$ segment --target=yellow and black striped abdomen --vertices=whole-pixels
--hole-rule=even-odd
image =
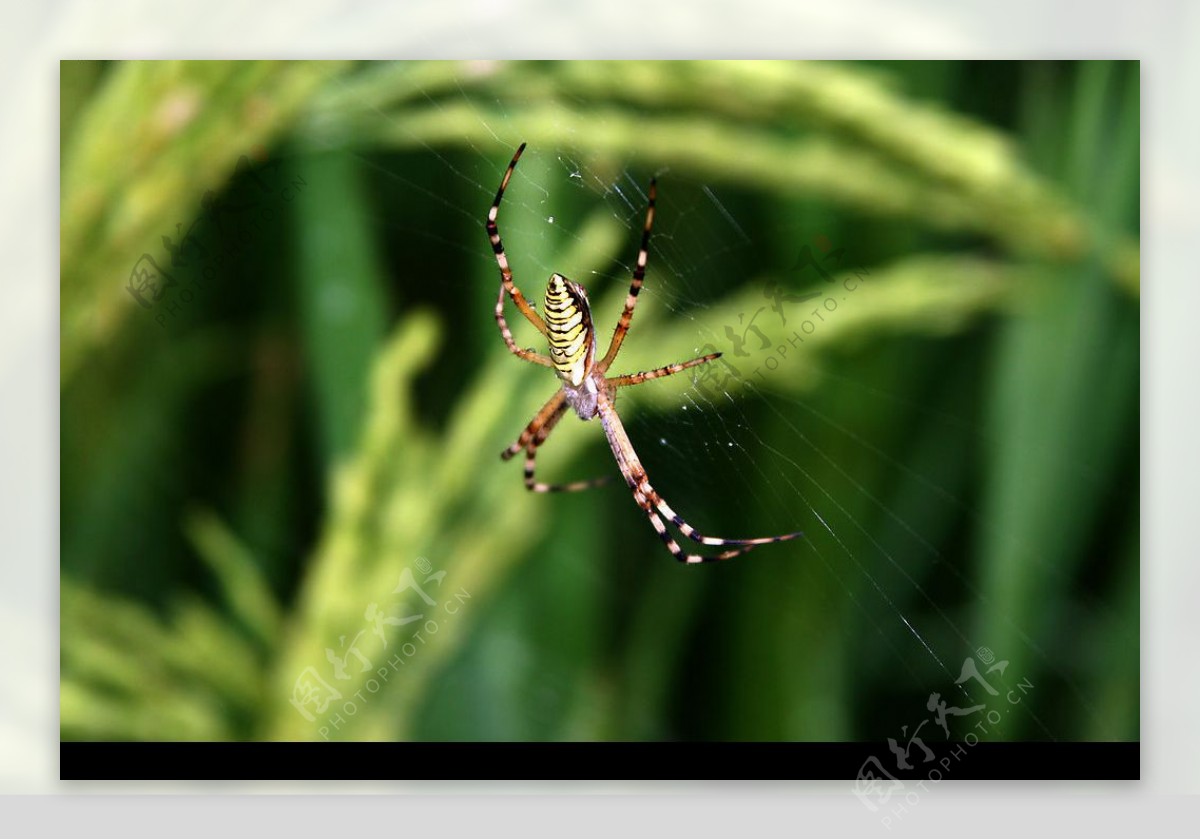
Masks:
[[[590,310],[586,294],[583,288],[558,274],[553,274],[548,283],[545,300],[544,319],[548,329],[547,334],[551,358],[560,378],[576,388],[581,384],[591,368],[594,356],[595,342]]]

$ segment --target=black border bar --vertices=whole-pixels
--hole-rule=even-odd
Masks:
[[[935,756],[929,761],[915,749],[902,769],[887,743],[733,742],[591,742],[587,743],[437,742],[374,743],[338,742],[61,742],[60,747],[60,778],[64,780],[401,780],[590,780],[659,779],[688,780],[741,779],[816,780],[874,778],[949,780],[1135,780],[1140,778],[1140,742],[989,742],[928,742]]]

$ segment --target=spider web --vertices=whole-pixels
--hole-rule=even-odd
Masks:
[[[785,548],[764,546],[753,553],[756,560],[778,551],[837,582],[860,629],[913,685],[931,687],[970,703],[981,697],[973,684],[956,685],[964,659],[988,644],[963,617],[968,606],[984,598],[955,557],[947,556],[945,535],[923,533],[923,524],[873,488],[904,483],[928,503],[961,511],[975,526],[986,529],[973,504],[911,464],[910,452],[889,449],[870,435],[844,423],[816,389],[778,390],[701,388],[685,373],[638,387],[664,389],[675,399],[674,410],[623,412],[630,435],[657,489],[696,529],[733,538],[803,529],[804,537]],[[650,175],[659,177],[659,201],[646,281],[638,309],[661,308],[658,327],[692,325],[696,356],[715,347],[748,373],[769,356],[754,333],[735,321],[719,332],[703,316],[720,302],[730,284],[758,283],[772,270],[786,269],[795,255],[765,254],[759,232],[777,224],[744,210],[736,187],[702,181],[664,161],[658,169],[595,161],[573,148],[529,145],[507,193],[499,222],[518,285],[532,301],[540,300],[546,277],[557,270],[587,287],[594,307],[610,293],[622,301],[634,267]],[[495,268],[481,226],[510,154],[479,144],[472,135],[446,147],[412,138],[437,168],[418,184],[372,154],[359,155],[387,190],[398,192],[405,203],[430,207],[459,223],[456,228],[419,224],[390,232],[408,242],[435,248],[468,265]],[[820,376],[843,391],[925,427],[928,437],[953,433],[980,440],[986,436],[973,419],[946,415],[908,394],[891,392],[857,379],[852,363],[824,367]],[[613,264],[585,267],[559,264],[562,255],[586,244],[587,226],[596,214],[617,224],[623,236]],[[634,323],[613,373],[621,373],[685,360],[654,356],[654,338]],[[494,101],[504,120],[479,117],[480,126],[507,151],[528,137],[510,102]],[[1082,709],[1091,709],[1084,694],[1021,627],[1012,628],[1042,667],[1065,681]],[[453,273],[443,279],[490,313],[495,286],[477,291],[473,279]],[[538,455],[541,481],[562,481],[585,477],[563,472],[553,456],[553,441]],[[602,352],[619,313],[618,308],[593,309]],[[769,308],[757,315],[774,348],[778,336],[793,334]],[[593,434],[596,448],[605,447],[598,424],[579,424],[567,419],[554,434]],[[533,344],[528,328],[511,305],[507,311],[519,345]],[[1056,732],[1025,707],[1040,738],[1056,739]],[[477,96],[461,84],[450,98],[475,108]],[[433,108],[445,107],[446,93],[424,97]],[[402,138],[404,123],[378,112]],[[784,314],[803,315],[811,306],[798,302]],[[716,511],[728,526],[712,527],[708,518]],[[781,358],[802,376],[807,372],[798,361]],[[877,535],[883,527],[893,533],[886,543]],[[743,338],[739,355],[730,334]],[[961,595],[947,598],[947,585]]]

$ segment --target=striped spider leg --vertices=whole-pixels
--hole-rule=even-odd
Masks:
[[[597,340],[585,288],[557,273],[551,275],[546,289],[543,319],[515,285],[496,222],[502,198],[526,144],[521,144],[509,164],[487,218],[487,230],[502,278],[494,314],[507,348],[522,359],[554,369],[562,386],[544,405],[513,444],[500,454],[505,461],[525,451],[525,486],[532,492],[578,491],[604,483],[608,477],[565,484],[546,484],[535,480],[536,452],[570,407],[584,421],[598,417],[623,478],[668,550],[681,562],[692,564],[732,558],[764,544],[791,540],[801,532],[751,539],[727,539],[702,535],[678,515],[652,486],[615,408],[615,391],[713,361],[722,354],[715,353],[648,371],[611,377],[605,376],[628,333],[645,274],[656,199],[656,182],[651,179],[641,244],[624,308],[604,357],[597,359]],[[548,341],[549,356],[517,346],[503,313],[506,295]],[[685,537],[702,545],[726,548],[712,556],[686,553],[668,531],[664,519],[670,521]]]

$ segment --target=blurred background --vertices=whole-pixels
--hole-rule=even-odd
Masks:
[[[1004,713],[988,739],[1129,740],[1139,737],[1139,69],[1136,62],[998,63],[61,63],[61,734],[64,739],[863,740],[944,737],[929,697],[963,708],[991,704]],[[492,320],[498,275],[482,223],[515,146],[529,142],[499,220],[518,284],[537,301],[552,270],[587,285],[602,343],[617,320],[636,255],[649,177],[658,176],[660,199],[645,291],[615,370],[643,370],[719,349],[726,355],[701,375],[668,377],[622,393],[618,406],[655,486],[697,530],[730,538],[803,530],[802,539],[701,568],[676,564],[621,484],[559,496],[526,493],[519,465],[497,458],[558,385],[552,374],[509,355]],[[539,477],[560,482],[617,472],[598,425],[566,417],[539,455]],[[1019,691],[1016,707],[962,678],[969,659],[988,683]],[[510,305],[509,319],[523,347],[541,343]],[[947,719],[952,739],[975,725],[966,715]]]

